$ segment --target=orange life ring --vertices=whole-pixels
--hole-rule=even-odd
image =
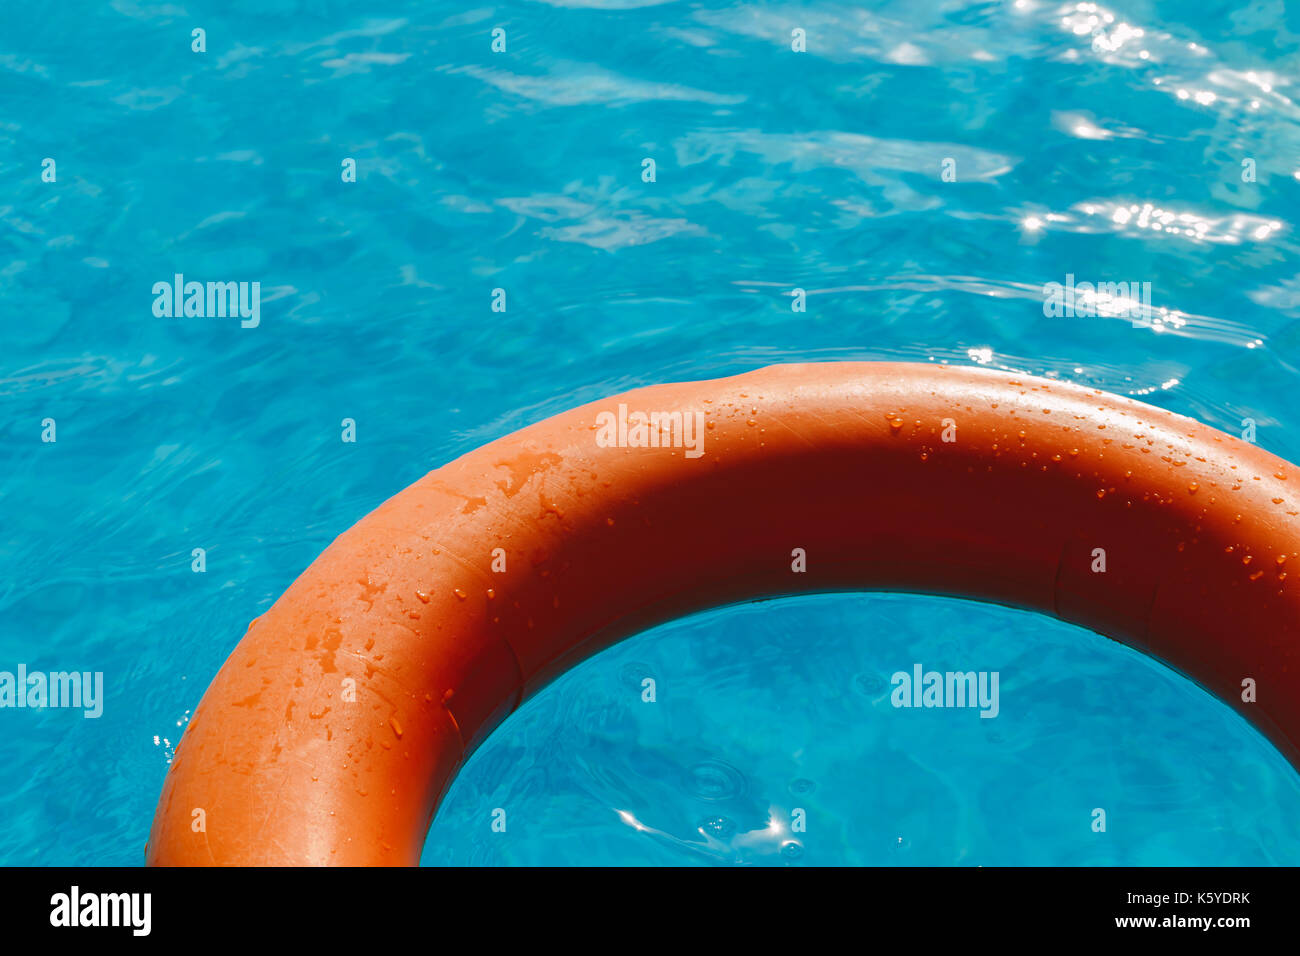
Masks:
[[[416,864],[438,802],[465,757],[526,698],[564,670],[627,635],[680,615],[723,604],[804,592],[874,589],[962,596],[1041,611],[1119,639],[1170,664],[1239,710],[1300,767],[1300,474],[1284,460],[1196,421],[1130,400],[1063,382],[981,369],[898,363],[833,363],[777,366],[726,379],[646,387],[566,412],[483,446],[423,477],[341,535],[247,631],[197,706],[166,777],[146,854],[150,864]],[[1243,700],[1243,681],[1257,688],[1255,701]]]

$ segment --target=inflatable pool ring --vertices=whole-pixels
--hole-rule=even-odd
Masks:
[[[781,365],[726,379],[647,387],[568,411],[483,446],[423,477],[339,536],[248,631],[212,682],[183,735],[164,784],[146,853],[149,863],[167,865],[416,864],[439,800],[463,761],[506,716],[558,674],[621,638],[677,616],[725,604],[799,593],[871,589],[959,596],[1037,610],[1110,636],[1166,662],[1238,710],[1300,767],[1300,470],[1259,448],[1175,413],[1059,381],[974,368],[892,363]]]

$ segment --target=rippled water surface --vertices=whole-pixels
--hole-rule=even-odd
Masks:
[[[1237,434],[1253,418],[1261,446],[1297,461],[1300,170],[1300,6],[1279,1],[1084,4],[1039,2],[749,3],[559,0],[475,7],[439,2],[82,2],[4,5],[0,27],[0,667],[103,670],[109,698],[99,721],[59,712],[0,711],[0,863],[138,863],[170,753],[202,691],[246,627],[338,533],[418,476],[479,444],[574,404],[641,384],[724,375],[790,360],[893,359],[971,363],[1053,376],[1140,397]],[[847,595],[722,610],[650,631],[583,665],[525,706],[471,759],[431,830],[425,863],[1274,863],[1300,860],[1300,778],[1245,722],[1170,671],[1096,635],[1025,613],[920,597]],[[886,697],[889,673],[912,665],[1001,671],[1002,714],[982,721],[971,711],[894,712]],[[262,282],[261,321],[155,318],[151,286],[174,275]],[[1101,317],[1046,318],[1043,285],[1078,280],[1149,282],[1158,322],[1139,329],[1101,301]],[[642,677],[656,677],[659,701],[641,703]],[[1090,831],[1092,808],[1108,809],[1108,833]],[[207,548],[207,573],[190,573],[192,548]],[[507,833],[490,832],[495,807],[509,808]],[[342,419],[357,421],[358,442],[339,441]],[[343,158],[357,160],[357,183],[340,182]],[[43,419],[57,420],[57,443],[39,441]],[[806,811],[807,833],[788,832],[793,809]],[[489,310],[496,287],[508,290],[508,312]],[[807,290],[807,312],[791,311],[793,288]],[[193,28],[206,29],[206,53],[191,51]],[[57,182],[41,182],[44,158],[56,160]]]

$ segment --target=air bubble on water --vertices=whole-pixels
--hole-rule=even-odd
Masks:
[[[708,760],[696,764],[690,768],[686,783],[688,791],[697,797],[709,801],[720,801],[732,799],[743,794],[747,788],[747,781],[744,775],[734,767],[719,760]]]
[[[736,832],[736,824],[724,815],[705,820],[699,827],[700,831],[707,836],[711,836],[721,840],[729,840]]]
[[[860,694],[869,698],[876,698],[885,692],[887,688],[887,683],[881,675],[870,672],[860,672],[853,677],[853,685]]]
[[[806,795],[812,793],[816,788],[816,784],[811,780],[804,778],[798,778],[790,783],[789,789],[792,794],[799,795]]]
[[[650,664],[640,661],[633,661],[625,664],[619,670],[618,679],[621,684],[638,690],[642,688],[644,679],[656,677]]]

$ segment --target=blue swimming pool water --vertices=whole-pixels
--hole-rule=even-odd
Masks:
[[[102,670],[107,702],[98,721],[60,711],[0,710],[0,863],[137,864],[169,756],[205,686],[248,625],[338,533],[418,476],[481,443],[576,403],[645,383],[726,375],[785,360],[888,359],[974,363],[1059,377],[1139,397],[1236,433],[1253,418],[1261,446],[1296,461],[1300,286],[1297,276],[1300,7],[1274,2],[751,3],[560,0],[503,4],[85,0],[59,5],[5,4],[0,27],[0,668]],[[657,628],[589,661],[522,708],[473,758],[445,801],[424,852],[424,863],[1238,864],[1300,860],[1300,777],[1243,721],[1178,675],[1096,635],[1019,611],[907,596],[847,594],[727,609]],[[1001,714],[893,710],[885,697],[890,673],[914,664],[1001,672]],[[260,320],[155,317],[152,286],[178,273],[202,280],[261,282]],[[1046,318],[1043,285],[1076,280],[1151,282],[1156,329],[1113,317]],[[643,677],[657,679],[658,702],[641,702]],[[507,312],[491,312],[492,289],[507,289]],[[191,572],[192,549],[206,548],[207,572]],[[791,312],[794,287],[807,290],[807,312]],[[340,441],[342,419],[356,421],[357,443]],[[491,832],[496,807],[508,809],[506,833]],[[41,442],[43,419],[56,420],[57,442]],[[206,52],[191,50],[192,29],[206,30]],[[1107,832],[1090,828],[1096,807],[1107,810]],[[806,833],[781,824],[803,809]]]

